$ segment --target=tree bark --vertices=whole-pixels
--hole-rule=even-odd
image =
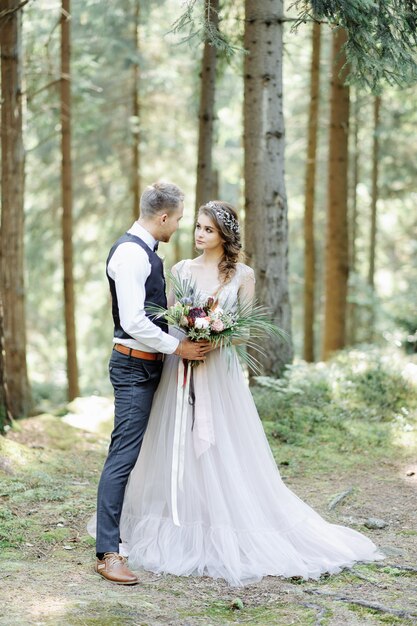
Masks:
[[[10,399],[8,389],[5,359],[4,327],[4,310],[0,292],[0,433],[5,432],[5,425],[11,426],[13,423],[13,418],[10,406]]]
[[[4,0],[3,9],[8,12],[0,22],[1,60],[1,193],[0,276],[1,297],[4,309],[4,375],[7,380],[10,402],[9,410],[14,417],[26,415],[31,405],[31,396],[27,373],[26,356],[26,332],[24,274],[24,153],[22,133],[22,62],[21,31],[22,13],[17,10],[20,4],[18,0]]]
[[[213,182],[212,163],[212,156],[215,96],[217,54],[217,50],[206,37],[204,44],[204,48],[201,67],[200,79],[199,129],[195,209],[195,217],[197,217],[198,208],[212,197]],[[207,26],[214,31],[218,30],[219,15],[219,0],[205,0],[205,7]]]
[[[304,231],[305,250],[304,255],[304,359],[309,362],[314,362],[314,309],[316,268],[314,228],[315,187],[316,169],[317,135],[319,95],[320,61],[320,46],[321,32],[319,23],[314,23],[312,35],[312,52],[310,76],[311,75],[308,132],[308,139],[305,200]]]
[[[380,115],[381,97],[377,95],[374,99],[374,109],[373,107],[374,119],[373,148],[372,153],[372,182],[371,205],[370,243],[369,252],[369,259],[368,282],[369,287],[373,290],[374,288],[375,261],[376,245],[377,223],[377,211],[378,189],[379,159],[379,131]]]
[[[357,189],[359,181],[359,143],[358,139],[359,135],[360,118],[359,95],[358,89],[356,89],[352,118],[353,122],[352,136],[353,140],[352,161],[352,179],[350,188],[351,198],[351,206],[349,224],[349,273],[356,274],[357,240],[358,221],[357,202]],[[356,342],[357,332],[357,305],[355,301],[356,293],[351,293],[351,300],[348,304],[347,321],[347,342],[351,345]]]
[[[282,98],[283,0],[245,0],[246,11],[244,45],[247,52],[244,62],[244,145],[245,199],[245,249],[248,261],[255,271],[257,299],[267,307],[274,322],[291,334],[291,313],[288,284],[288,231],[287,202],[284,175],[284,124]],[[292,345],[276,338],[268,338],[260,346],[264,353],[259,358],[266,375],[280,375],[285,365],[292,361]]]
[[[338,29],[333,32],[332,55],[333,63],[331,85],[329,150],[329,170],[326,245],[325,294],[325,318],[324,327],[323,358],[327,359],[333,352],[345,347],[345,333],[348,275],[348,247],[347,208],[348,186],[347,182],[348,168],[349,93],[349,87],[344,84],[348,71],[347,67],[342,69],[346,62],[346,58],[342,48],[348,36],[343,29]]]
[[[70,35],[70,0],[62,0],[61,31],[61,131],[62,169],[61,181],[62,185],[62,203],[63,207],[62,222],[64,281],[65,322],[66,334],[68,393],[68,399],[72,400],[79,395],[77,355],[76,350],[75,307],[73,268],[73,216],[71,143],[71,114]]]
[[[139,215],[140,193],[140,112],[139,89],[140,74],[139,59],[139,35],[140,13],[140,0],[134,0],[135,4],[134,8],[133,31],[133,40],[135,60],[133,64],[132,73],[132,167],[132,185],[133,217],[135,221]]]
[[[372,181],[371,204],[370,234],[369,255],[368,284],[373,295],[375,295],[375,286],[374,282],[375,270],[376,248],[377,228],[377,212],[378,190],[379,160],[379,131],[380,115],[381,97],[377,95],[374,99],[374,105],[373,109],[374,117],[373,149],[372,150]],[[375,332],[375,308],[376,306],[374,296],[370,302],[369,317],[369,341],[373,341]]]

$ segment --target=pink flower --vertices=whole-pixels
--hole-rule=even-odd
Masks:
[[[211,327],[214,332],[220,332],[224,330],[224,325],[223,321],[219,319],[215,319],[211,324]]]

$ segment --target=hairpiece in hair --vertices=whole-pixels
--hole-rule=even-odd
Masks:
[[[237,221],[232,214],[225,209],[220,204],[213,201],[209,201],[205,206],[210,209],[214,210],[215,213],[221,222],[232,231],[236,234],[240,233],[239,232],[239,225]]]

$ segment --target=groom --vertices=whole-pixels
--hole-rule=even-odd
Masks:
[[[127,567],[125,558],[119,555],[119,526],[126,484],[138,457],[147,425],[153,398],[160,379],[164,354],[174,353],[185,359],[203,360],[209,346],[208,342],[194,343],[187,339],[181,341],[168,334],[168,327],[163,319],[150,319],[146,309],[149,304],[167,307],[162,261],[156,253],[158,242],[168,242],[178,227],[183,214],[184,195],[176,185],[160,181],[145,188],[140,201],[140,217],[126,233],[116,241],[109,253],[106,268],[110,287],[114,325],[114,345],[109,365],[110,377],[115,396],[115,418],[108,455],[104,465],[98,489],[96,555],[95,571],[110,582],[121,584],[137,584],[138,578]]]

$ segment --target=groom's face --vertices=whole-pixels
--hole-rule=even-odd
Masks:
[[[178,229],[180,220],[182,219],[183,215],[184,206],[182,202],[181,202],[177,210],[170,213],[164,214],[161,216],[160,227],[160,232],[158,237],[159,241],[168,242],[175,231]]]

